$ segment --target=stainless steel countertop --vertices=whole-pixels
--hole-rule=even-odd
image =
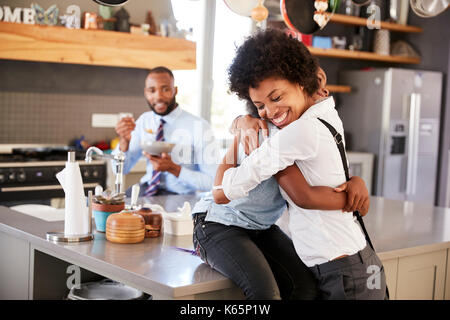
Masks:
[[[379,197],[371,197],[371,204],[369,213],[364,219],[366,227],[371,238],[374,246],[381,259],[386,259],[418,254],[430,251],[450,248],[450,208],[435,207],[430,205],[403,201],[391,200]]]
[[[192,236],[174,236],[165,234],[157,238],[147,238],[140,244],[118,244],[107,241],[104,233],[96,232],[94,241],[74,244],[53,243],[46,240],[46,231],[64,230],[64,222],[49,222],[0,206],[0,231],[28,241],[38,250],[92,271],[119,281],[120,280],[127,284],[156,296],[164,298],[174,298],[229,288],[235,286],[231,281],[202,262],[200,258],[189,253],[173,248],[174,246],[193,250]],[[159,204],[171,211],[182,205],[185,201],[189,201],[193,206],[198,198],[192,195],[177,195],[173,196],[160,196],[151,198],[151,203]],[[146,198],[144,202],[150,202]]]
[[[96,233],[94,241],[76,244],[56,244],[46,240],[46,231],[63,230],[63,222],[47,222],[0,206],[0,231],[28,241],[37,249],[92,271],[114,279],[121,279],[126,283],[146,292],[172,298],[230,288],[234,286],[231,281],[202,262],[198,257],[174,248],[174,246],[189,249],[193,249],[191,236],[173,236],[166,234],[158,238],[148,239],[139,244],[117,244],[106,241],[104,233]],[[450,209],[440,208],[419,204],[372,197],[370,212],[364,219],[374,245],[381,258],[388,259],[435,250],[450,248]],[[150,202],[162,205],[170,212],[188,201],[193,205],[198,198],[194,196],[177,195],[152,197]]]

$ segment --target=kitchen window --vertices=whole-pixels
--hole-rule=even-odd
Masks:
[[[209,120],[214,131],[215,137],[219,139],[231,139],[231,134],[227,131],[234,118],[239,115],[245,113],[245,103],[241,101],[233,94],[228,94],[227,70],[235,55],[235,50],[252,31],[253,26],[251,18],[240,16],[231,11],[223,1],[217,1],[215,6],[214,41],[210,48],[213,49],[213,66],[212,74],[213,84],[211,101],[208,105],[211,116]],[[200,117],[202,113],[198,106],[199,84],[199,67],[202,62],[197,60],[197,70],[174,70],[175,84],[178,88],[177,101],[183,109]],[[201,19],[198,15],[202,13],[202,1],[172,0],[171,3],[178,30],[191,30],[186,39],[199,43],[201,35]]]
[[[226,5],[224,1],[216,1],[215,27],[214,44],[213,69],[213,88],[211,106],[211,117],[210,121],[217,139],[227,139],[232,137],[228,130],[229,126],[235,117],[245,112],[245,103],[237,98],[235,94],[228,94],[228,77],[227,70],[235,55],[236,49],[252,31],[252,18],[240,16],[232,12]]]
[[[185,38],[191,41],[198,42],[201,27],[200,23],[201,19],[198,15],[202,12],[201,7],[201,1],[171,0],[172,9],[176,23],[177,32],[185,33]],[[197,69],[192,70],[173,70],[175,80],[175,84],[178,88],[177,101],[183,110],[195,115],[200,115],[200,111],[197,105],[198,80]],[[197,60],[197,67],[199,62]]]

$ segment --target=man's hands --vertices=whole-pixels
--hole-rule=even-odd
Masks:
[[[349,181],[342,184],[333,190],[337,192],[347,192],[347,203],[342,211],[347,212],[359,211],[361,216],[365,216],[368,212],[370,204],[370,199],[369,194],[363,179],[357,176],[353,176]]]
[[[136,125],[133,118],[129,117],[125,117],[120,120],[117,124],[115,128],[116,133],[119,135],[119,147],[122,152],[126,152],[128,150],[130,141],[131,139],[131,132],[135,129]]]
[[[248,155],[257,148],[259,147],[262,142],[263,141],[259,141],[259,130],[262,130],[263,136],[268,138],[268,128],[267,124],[265,120],[259,118],[255,118],[249,115],[239,117],[234,120],[230,128],[230,132],[234,135],[240,135],[240,142],[244,148],[245,154]]]
[[[181,169],[181,166],[173,162],[170,155],[166,153],[162,153],[160,157],[151,155],[143,151],[143,155],[150,161],[152,165],[154,170],[165,172],[169,172],[173,174],[174,176],[178,177],[180,173]]]

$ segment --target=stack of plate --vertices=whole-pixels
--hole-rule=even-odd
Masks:
[[[135,213],[135,211],[128,210],[124,210],[119,213],[111,214],[108,218],[106,224],[106,237],[108,241],[119,243],[138,243],[143,241],[145,237],[145,223],[144,218],[140,215]]]

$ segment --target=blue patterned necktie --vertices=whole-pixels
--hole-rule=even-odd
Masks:
[[[161,171],[153,170],[152,179],[148,182],[148,186],[145,191],[144,195],[146,196],[150,196],[155,195],[158,191],[158,187],[160,183],[160,181]],[[164,141],[164,136],[163,127],[165,123],[165,122],[162,118],[160,121],[160,125],[157,132],[156,137],[156,141]]]

